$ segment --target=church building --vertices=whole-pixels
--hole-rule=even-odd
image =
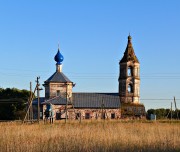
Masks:
[[[58,47],[57,53],[54,58],[56,62],[56,69],[55,73],[46,80],[43,85],[45,88],[45,97],[40,98],[41,106],[41,119],[46,117],[45,113],[50,110],[52,115],[56,120],[63,119],[119,119],[123,118],[132,117],[132,118],[137,117],[141,118],[145,116],[145,108],[143,104],[140,104],[140,65],[138,60],[134,52],[131,40],[131,36],[129,34],[127,46],[123,56],[119,63],[120,68],[119,81],[119,92],[115,93],[79,93],[73,92],[73,87],[75,87],[75,83],[70,80],[63,72],[62,65],[64,58]],[[35,99],[33,103],[34,108],[37,104],[37,99]],[[37,116],[37,115],[36,111],[33,113]]]

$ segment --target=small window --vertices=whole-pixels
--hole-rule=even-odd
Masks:
[[[80,118],[81,114],[82,113],[76,113],[76,119]]]
[[[61,118],[61,113],[57,112],[56,115],[56,120],[60,120]]]
[[[111,113],[111,119],[115,119],[115,113]]]
[[[106,115],[104,111],[101,115],[101,119],[106,119]]]
[[[90,113],[85,113],[85,119],[90,119]]]
[[[60,90],[57,90],[57,96],[60,96]]]

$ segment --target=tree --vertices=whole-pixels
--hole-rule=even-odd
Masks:
[[[12,120],[21,118],[25,115],[25,111],[27,102],[30,95],[30,91],[26,90],[20,90],[16,88],[5,88],[7,89],[0,88],[0,120]]]

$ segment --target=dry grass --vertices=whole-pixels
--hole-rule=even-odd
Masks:
[[[39,124],[27,125],[23,125],[15,123],[0,123],[0,151],[3,152],[27,152],[38,152],[42,151],[49,152],[73,152],[80,151],[84,152],[107,151],[113,152],[114,151],[180,151],[180,123],[150,123],[132,122],[124,123],[117,121],[107,121],[103,122],[87,121],[80,124],[76,122],[71,122],[64,125],[64,121],[59,122],[52,125],[48,124],[47,125]]]

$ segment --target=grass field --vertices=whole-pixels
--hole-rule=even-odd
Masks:
[[[49,152],[73,152],[80,151],[84,152],[107,151],[111,152],[116,151],[180,151],[180,123],[171,123],[163,122],[165,123],[131,122],[109,121],[83,121],[82,123],[74,122],[69,122],[65,125],[63,121],[54,123],[53,125],[48,124],[44,125],[45,124],[26,124],[22,125],[19,123],[0,123],[0,151],[3,152],[38,152],[42,151]]]

